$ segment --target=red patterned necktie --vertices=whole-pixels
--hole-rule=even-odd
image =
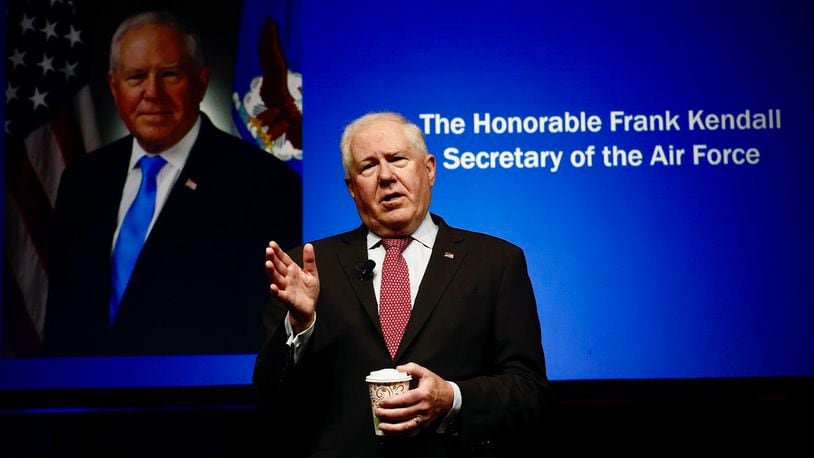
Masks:
[[[408,268],[402,252],[413,239],[409,238],[383,238],[381,242],[387,251],[383,262],[379,309],[380,321],[387,348],[392,358],[394,358],[411,313],[411,298],[409,274]]]

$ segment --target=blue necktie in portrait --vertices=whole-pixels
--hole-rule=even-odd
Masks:
[[[129,208],[122,222],[118,238],[115,244],[112,257],[112,281],[110,299],[110,312],[109,319],[111,327],[115,322],[117,312],[135,264],[145,240],[155,210],[157,182],[156,178],[158,173],[166,162],[164,157],[158,156],[145,156],[140,159],[139,164],[142,174],[139,190],[133,202]]]

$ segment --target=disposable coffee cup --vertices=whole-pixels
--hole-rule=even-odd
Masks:
[[[371,405],[371,410],[373,414],[373,423],[375,435],[382,437],[383,433],[379,428],[380,421],[375,414],[375,410],[381,400],[385,398],[407,392],[412,378],[409,374],[388,368],[380,370],[373,371],[364,379],[368,383]]]

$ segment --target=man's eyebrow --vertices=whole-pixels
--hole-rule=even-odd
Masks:
[[[170,63],[159,66],[160,69],[170,69],[181,68],[182,66],[183,65],[179,62],[172,62],[174,63]]]

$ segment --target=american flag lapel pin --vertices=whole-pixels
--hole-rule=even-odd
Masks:
[[[193,191],[195,191],[197,188],[197,183],[191,179],[187,179],[184,185],[187,188]]]
[[[445,257],[450,259],[454,259],[454,254],[448,251],[445,251],[444,256]]]

